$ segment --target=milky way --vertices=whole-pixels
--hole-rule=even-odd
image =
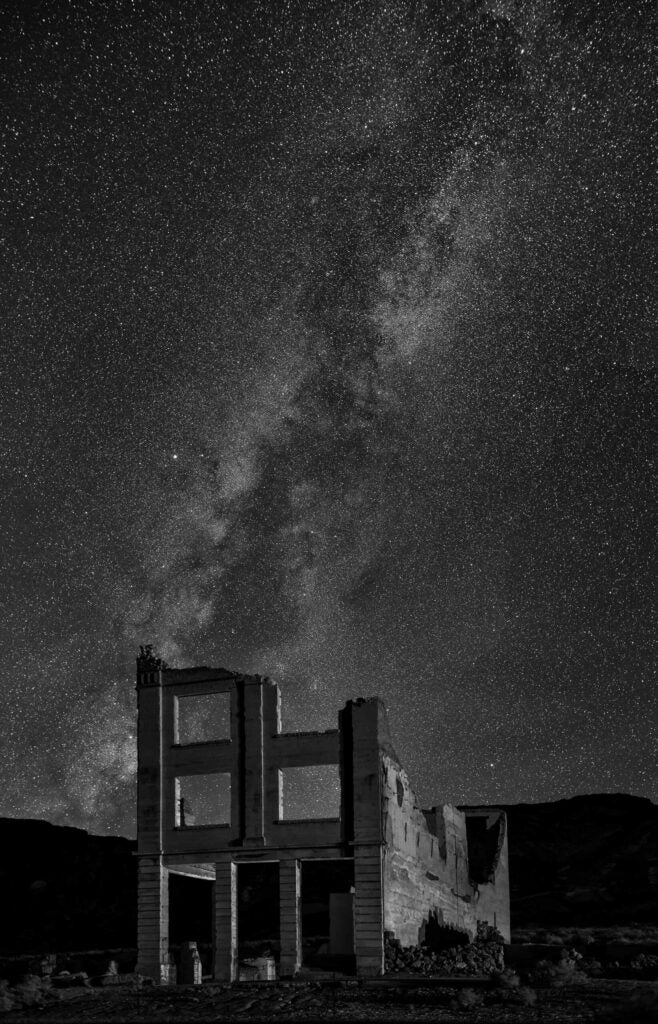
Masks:
[[[656,142],[653,3],[482,2],[88,3],[1,5],[4,111],[2,197],[2,464],[3,694],[0,815],[41,817],[102,831],[133,832],[135,741],[134,654],[148,641],[173,665],[208,664],[270,675],[282,685],[286,728],[329,728],[346,698],[380,694],[388,708],[398,752],[423,803],[546,800],[592,791],[626,791],[657,798],[654,632],[655,272],[650,154]]]

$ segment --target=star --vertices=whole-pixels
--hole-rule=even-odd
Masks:
[[[656,798],[653,663],[654,478],[655,282],[651,169],[653,4],[467,4],[287,3],[284,23],[270,4],[162,5],[155,19],[137,5],[71,3],[5,6],[2,21],[6,48],[0,83],[7,98],[0,198],[3,217],[1,566],[6,612],[0,624],[5,685],[0,814],[40,817],[103,832],[134,831],[135,652],[148,642],[173,666],[204,664],[281,677],[285,729],[329,730],[346,699],[378,694],[387,706],[396,748],[421,804],[540,801],[611,789]]]

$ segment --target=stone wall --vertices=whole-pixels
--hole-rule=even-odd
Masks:
[[[507,820],[505,812],[494,808],[481,807],[464,808],[469,840],[469,853],[471,860],[471,879],[474,891],[473,899],[475,915],[478,919],[496,927],[507,942],[511,941]],[[478,832],[481,838],[478,843]]]
[[[425,939],[427,929],[439,925],[456,927],[474,937],[476,930],[476,920],[471,901],[473,891],[468,879],[468,864],[465,815],[450,805],[435,808],[426,814],[417,804],[406,773],[395,760],[386,754],[381,755],[384,840],[384,927],[405,946],[417,944]]]
[[[405,771],[390,752],[382,750],[380,756],[382,779],[384,926],[403,946],[416,945],[431,937],[432,930],[439,926],[457,928],[474,939],[479,921],[495,926],[506,940],[510,939],[508,856],[506,817],[504,812],[494,808],[478,807],[460,809],[451,805],[437,806],[426,812],[418,806]]]

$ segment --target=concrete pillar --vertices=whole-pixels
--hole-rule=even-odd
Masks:
[[[168,871],[162,862],[162,857],[141,856],[138,863],[138,951],[137,972],[152,979],[158,984],[167,984],[170,980],[169,935],[169,904]]]
[[[278,766],[274,750],[275,738],[280,732],[281,717],[280,706],[280,696],[277,685],[266,679],[263,689],[263,726],[264,790],[263,811],[266,830],[271,831],[272,823],[280,819],[281,815]]]
[[[354,900],[354,939],[357,975],[361,977],[368,976],[378,976],[384,973],[384,943],[383,930],[384,926],[383,903],[382,856],[381,846],[357,847],[354,852],[355,887]]]
[[[345,814],[348,824],[346,839],[352,839],[354,852],[355,890],[354,897],[354,936],[357,976],[380,976],[384,971],[384,900],[382,858],[382,815],[383,809],[381,752],[391,746],[383,703],[377,699],[348,702],[340,718],[343,735],[343,777],[351,789],[351,801],[345,805]]]
[[[162,859],[162,826],[163,776],[162,757],[163,735],[163,699],[162,689],[164,665],[148,648],[137,659],[138,741],[137,815],[138,877],[138,948],[137,971],[160,984],[170,981],[170,961],[168,945],[169,900],[168,873]]]
[[[140,855],[160,855],[162,850],[163,804],[163,670],[158,659],[150,656],[139,658],[137,664],[137,696],[138,712],[137,735],[138,766],[137,785],[137,831],[138,851]]]
[[[231,739],[235,753],[235,765],[232,780],[232,840],[239,840],[244,847],[264,847],[266,824],[278,816],[272,808],[272,772],[270,761],[272,739],[279,732],[278,688],[270,679],[255,676],[239,679],[233,697]]]
[[[280,861],[280,941],[281,945],[280,962],[280,977],[292,977],[300,970],[302,961],[301,906],[301,861],[295,860]]]
[[[237,864],[232,861],[220,861],[216,865],[214,925],[215,923],[214,946],[214,979],[221,981],[235,981],[237,977]]]
[[[264,846],[264,800],[263,713],[263,681],[250,679],[243,682],[243,730],[244,756],[242,778],[244,789],[244,799],[243,812],[244,830],[243,834],[244,844],[250,846]]]
[[[354,843],[372,845],[382,842],[382,815],[383,811],[381,750],[384,746],[381,734],[386,727],[384,705],[377,698],[351,703],[352,769],[354,821]]]

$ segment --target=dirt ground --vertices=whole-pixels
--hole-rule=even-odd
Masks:
[[[468,1021],[478,1024],[563,1024],[612,1021],[616,1024],[647,1024],[658,1021],[658,982],[639,982],[586,979],[559,989],[532,989],[533,994],[504,992],[487,986],[457,987],[438,984],[397,985],[393,983],[243,983],[232,986],[208,984],[198,987],[135,988],[127,985],[94,989],[71,989],[63,992],[60,1001],[0,1015],[5,1023],[38,1019],[51,1024],[100,1024],[107,1022],[145,1022],[149,1024],[174,1021],[256,1022],[287,1021],[310,1024],[321,1021],[351,1022],[387,1022],[429,1021],[445,1024]]]

